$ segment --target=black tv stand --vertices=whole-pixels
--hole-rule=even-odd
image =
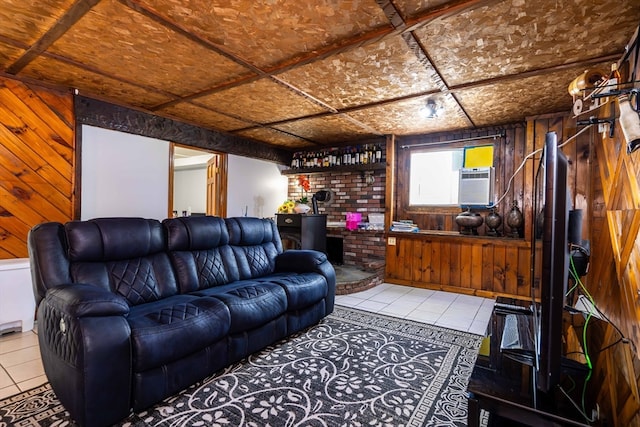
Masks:
[[[533,367],[533,354],[510,352],[500,352],[504,316],[509,313],[500,304],[495,307],[492,315],[490,353],[489,357],[479,356],[472,372],[467,389],[468,395],[468,427],[480,427],[481,410],[488,411],[489,426],[512,426],[516,425],[533,426],[590,426],[588,422],[562,393],[558,387],[547,393],[539,391],[535,384],[535,373]],[[564,357],[561,365],[563,379],[569,376],[576,384],[569,396],[576,402],[581,402],[582,387],[589,371],[582,363]],[[530,307],[531,301],[498,299],[502,302],[512,303],[526,307]],[[587,383],[589,388],[597,388],[593,379]],[[562,382],[568,393],[570,381]]]

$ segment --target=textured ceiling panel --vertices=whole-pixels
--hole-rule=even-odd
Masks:
[[[4,69],[6,68],[23,54],[24,49],[17,48],[11,45],[3,44],[5,43],[0,42],[0,69]]]
[[[266,128],[255,128],[237,132],[236,134],[260,141],[285,147],[293,149],[299,149],[303,148],[316,147],[313,143],[298,137],[272,129]]]
[[[199,103],[215,110],[222,109],[234,116],[243,117],[249,120],[260,123],[266,123],[294,118],[312,114],[326,112],[327,109],[294,92],[288,88],[269,79],[261,80],[223,91],[198,99]]]
[[[343,108],[430,91],[437,89],[432,68],[429,64],[422,64],[399,35],[364,47],[359,47],[317,62],[277,75],[284,80],[335,108]]]
[[[326,117],[308,119],[276,125],[276,128],[307,139],[317,142],[328,143],[345,141],[351,139],[360,139],[364,137],[372,136],[372,133],[362,127],[357,125],[354,121],[342,115],[331,115]]]
[[[76,0],[0,0],[0,36],[6,37],[20,43],[27,45],[31,45],[37,41],[64,13]]]
[[[94,94],[132,106],[145,109],[157,104],[169,101],[168,97],[160,94],[154,93],[134,85],[128,84],[121,81],[90,72],[63,62],[45,57],[41,57],[30,63],[19,75],[54,84],[78,89],[82,95]]]
[[[448,0],[395,0],[394,3],[398,9],[401,15],[405,19],[411,19],[424,13],[424,11],[436,9],[440,6],[446,5],[448,2]]]
[[[60,91],[78,87],[83,95],[205,127],[291,149],[313,146],[334,145],[385,134],[422,134],[525,120],[526,116],[572,110],[565,86],[583,70],[620,61],[640,22],[640,0],[339,0],[0,0],[0,74],[39,80],[60,86]],[[444,107],[439,119],[423,119],[419,112],[428,98],[437,99]]]
[[[549,75],[539,76],[507,81],[456,92],[456,95],[476,126],[485,126],[495,124],[510,123],[522,120],[527,116],[543,114],[551,112],[571,111],[573,100],[567,91],[568,83],[583,70],[579,68],[574,68]]]
[[[251,124],[216,112],[210,109],[201,107],[193,104],[184,102],[168,107],[156,111],[156,113],[166,115],[190,123],[195,123],[207,128],[228,131],[245,128],[251,126]]]
[[[115,0],[103,0],[53,45],[48,51],[98,69],[124,80],[129,79],[133,76],[146,86],[179,95],[184,95],[203,90],[222,82],[248,74],[248,70],[195,42],[128,8]]]
[[[450,86],[559,65],[622,51],[638,23],[640,0],[621,1],[614,9],[610,2],[577,0],[547,1],[544,8],[539,2],[519,0],[508,0],[497,2],[492,2],[488,5],[444,19],[436,20],[417,30],[416,34],[426,48],[445,81]]]
[[[424,97],[391,103],[367,109],[348,113],[351,117],[376,129],[383,134],[410,134],[434,132],[440,130],[450,130],[470,127],[470,124],[462,114],[460,109],[450,96],[435,95],[430,97]],[[429,98],[434,100],[444,108],[438,118],[426,118],[421,111]]]
[[[325,0],[303,1],[279,0],[262,1],[246,0],[193,0],[186,3],[182,0],[141,0],[140,3],[152,8],[156,13],[169,18],[180,25],[188,28],[201,37],[223,47],[230,52],[260,68],[265,69],[277,64],[301,57],[328,46],[339,44],[343,39],[357,36],[381,27],[389,27],[388,23],[383,12],[374,0]]]

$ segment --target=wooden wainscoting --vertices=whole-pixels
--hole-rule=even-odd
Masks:
[[[72,217],[73,207],[74,134],[73,101],[71,93],[61,93],[25,84],[18,81],[0,77],[0,170],[0,259],[28,257],[26,241],[29,229],[40,222],[49,221],[69,221]]]
[[[521,239],[497,238],[474,236],[463,236],[448,232],[425,232],[423,233],[388,233],[386,250],[386,281],[418,287],[471,294],[485,297],[508,296],[529,299],[531,291],[531,280],[530,276],[531,254],[530,244]],[[537,259],[540,260],[541,253],[539,244],[536,250]],[[535,261],[539,269],[540,261]]]

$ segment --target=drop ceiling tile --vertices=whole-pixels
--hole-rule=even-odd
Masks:
[[[103,99],[107,99],[119,104],[126,104],[140,108],[150,108],[155,105],[172,100],[165,94],[161,94],[133,85],[82,69],[67,63],[42,56],[34,60],[22,71],[18,75],[22,77],[28,77],[53,84],[78,89],[82,95],[91,97],[97,95]]]
[[[218,111],[222,111],[233,116],[258,123],[268,123],[327,112],[327,109],[298,94],[289,88],[268,78],[256,81],[198,98],[197,103]]]
[[[140,3],[186,28],[203,38],[223,47],[229,52],[262,69],[267,69],[276,65],[304,57],[340,42],[345,39],[360,36],[365,33],[389,26],[388,20],[375,0],[326,0],[304,1],[276,0],[268,1],[218,0],[192,0],[187,3],[180,0],[141,0]]]
[[[129,8],[116,0],[103,0],[84,16],[50,47],[48,51],[102,71],[110,76],[127,81],[135,81],[142,85],[181,96],[201,91],[230,80],[250,74],[248,70],[217,53]]]
[[[395,98],[436,90],[437,86],[433,68],[427,63],[421,63],[400,35],[361,47],[358,47],[320,61],[315,62],[278,75],[278,77],[336,109],[372,103],[386,99]]]

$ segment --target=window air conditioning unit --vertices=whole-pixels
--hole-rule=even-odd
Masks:
[[[461,206],[489,206],[493,205],[494,189],[494,167],[486,167],[484,168],[462,168],[460,171],[459,188],[458,203]]]

